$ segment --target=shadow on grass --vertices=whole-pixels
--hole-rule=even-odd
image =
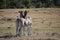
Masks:
[[[4,36],[0,36],[0,38],[6,38],[17,37],[16,35],[2,35]]]

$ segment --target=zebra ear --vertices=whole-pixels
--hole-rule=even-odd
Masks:
[[[24,13],[27,13],[27,10],[25,10]]]
[[[22,13],[22,11],[19,11],[19,13]]]
[[[27,9],[27,14],[29,12]]]

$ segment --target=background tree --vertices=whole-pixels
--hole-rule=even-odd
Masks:
[[[41,7],[46,8],[50,8],[59,7],[60,9],[60,0],[0,0],[0,9],[7,8],[43,8]]]

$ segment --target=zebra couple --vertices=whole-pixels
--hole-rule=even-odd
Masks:
[[[24,11],[23,13],[23,11],[19,11],[20,15],[20,18],[17,18],[16,23],[16,35],[19,36],[26,35],[27,33],[28,36],[31,35],[32,31],[32,27],[31,24],[32,26],[32,21],[31,17],[27,16],[28,11]]]

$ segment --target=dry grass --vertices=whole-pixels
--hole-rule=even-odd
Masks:
[[[33,35],[32,35],[32,38],[31,37],[26,37],[26,39],[25,40],[30,40],[29,38],[31,38],[31,40],[45,40],[44,38],[48,38],[46,40],[49,40],[49,38],[53,38],[51,40],[56,39],[56,40],[59,40],[60,37],[59,36],[60,36],[60,9],[59,8],[40,8],[40,9],[2,9],[0,10],[0,35],[2,35],[8,32],[8,33],[11,32],[12,34],[15,34],[16,31],[15,32],[16,24],[15,24],[15,20],[16,20],[17,16],[19,17],[19,13],[18,12],[20,10],[24,11],[24,10],[28,10],[29,11],[28,16],[30,16],[32,18],[33,21],[32,28],[33,29]],[[7,19],[7,18],[11,18],[13,21],[7,21],[5,20],[5,21],[1,20],[3,18]],[[17,38],[12,38],[10,40],[14,40],[18,38],[18,40],[20,40],[20,38],[18,37]],[[52,36],[53,33],[55,33],[55,35],[54,36]],[[22,39],[21,40],[23,40],[23,38],[25,38],[24,36],[23,38],[21,37]],[[8,29],[9,26],[11,29]],[[8,40],[7,38],[6,40]],[[4,40],[4,39],[1,39]],[[41,39],[41,38],[43,38]],[[36,39],[35,38],[36,38]]]

